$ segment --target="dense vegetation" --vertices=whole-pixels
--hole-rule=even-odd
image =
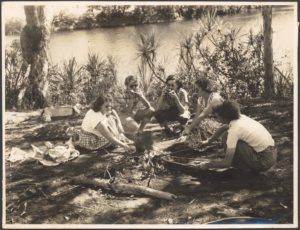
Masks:
[[[5,23],[5,35],[18,35],[20,34],[22,29],[24,25],[24,21],[23,23],[22,20],[18,19],[11,18],[13,19],[8,19]]]
[[[51,24],[53,31],[75,30],[82,29],[88,29],[100,27],[111,27],[129,25],[154,23],[163,22],[168,22],[176,20],[187,20],[198,19],[204,15],[208,8],[212,8],[216,10],[216,15],[238,14],[236,13],[248,12],[261,7],[259,6],[235,6],[231,5],[225,6],[214,6],[192,5],[188,6],[178,5],[167,5],[147,6],[143,5],[131,6],[127,5],[117,6],[106,6],[93,5],[89,6],[84,14],[77,16],[62,11],[55,15],[54,16]],[[5,27],[5,35],[14,35],[20,33],[24,23],[19,20],[11,19],[6,22]]]
[[[239,29],[223,24],[221,20],[216,17],[217,11],[212,10],[199,20],[201,25],[200,30],[186,37],[183,41],[179,41],[180,49],[178,56],[178,75],[183,80],[185,88],[190,92],[192,105],[195,99],[193,81],[200,74],[217,81],[220,91],[227,97],[236,98],[252,98],[261,97],[263,93],[263,78],[264,74],[263,61],[263,37],[262,33],[255,34],[251,31],[241,38]],[[60,65],[51,62],[48,74],[50,81],[50,91],[52,103],[61,105],[78,103],[85,104],[90,103],[99,91],[106,92],[118,97],[123,88],[117,85],[117,78],[116,63],[112,57],[105,58],[91,52],[85,65],[79,66],[74,57]],[[165,78],[164,66],[159,65],[156,60],[159,42],[154,34],[141,34],[137,50],[140,57],[140,63],[137,67],[142,89],[151,101],[155,103],[163,85],[160,80]],[[17,96],[26,82],[26,74],[23,69],[24,60],[22,59],[20,46],[16,41],[5,53],[5,87],[6,109],[17,108]],[[280,62],[275,62],[275,88],[277,97],[287,97],[293,94],[293,83],[292,68],[284,73],[280,70]],[[208,41],[214,46],[203,45],[204,39]]]

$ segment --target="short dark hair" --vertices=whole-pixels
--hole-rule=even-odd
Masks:
[[[183,85],[182,81],[180,81],[182,80],[178,78],[177,79],[175,75],[169,75],[166,80],[165,83],[166,81],[166,85],[169,81],[174,80],[175,80],[176,86],[177,84],[177,89],[180,89]]]
[[[226,121],[230,122],[230,121],[238,119],[240,116],[240,107],[238,103],[234,101],[228,100],[226,100],[221,104],[217,106],[213,109],[213,112],[217,114],[221,117],[225,119]]]
[[[166,79],[165,83],[167,84],[169,81],[174,80],[175,80],[175,75],[168,75],[168,77]]]
[[[199,76],[195,82],[196,85],[203,90],[209,93],[215,92],[216,91],[216,87],[214,85],[213,81],[207,78],[208,77],[203,77],[201,76],[200,78]]]
[[[130,75],[126,77],[125,80],[125,84],[126,86],[130,84],[132,82],[136,82],[137,84],[137,78],[135,76],[131,75]]]
[[[105,102],[106,101],[103,95],[101,93],[93,103],[91,107],[95,112],[99,112],[102,106]]]

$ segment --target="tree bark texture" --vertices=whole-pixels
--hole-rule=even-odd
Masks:
[[[73,178],[72,183],[74,184],[81,185],[85,185],[99,187],[102,189],[109,191],[112,191],[118,194],[137,195],[144,195],[153,197],[161,199],[172,200],[176,198],[176,195],[170,193],[157,190],[143,186],[131,184],[125,184],[116,182],[112,183],[111,184],[108,180],[98,179],[90,179],[84,176],[81,176]]]
[[[47,73],[48,75],[48,62],[47,51],[49,39],[49,33],[48,29],[46,25],[44,6],[24,6],[24,9],[26,17],[26,24],[22,31],[20,36],[20,40],[22,51],[23,59],[28,63],[29,73],[26,84],[19,94],[19,99],[18,103],[21,108],[26,109],[36,109],[45,107],[49,104],[50,100],[49,93],[49,83]]]
[[[265,71],[264,80],[265,96],[269,98],[269,97],[273,97],[275,93],[274,77],[273,70],[273,58],[272,37],[272,32],[273,34],[272,27],[272,7],[270,6],[263,6],[262,11],[263,18],[264,42],[264,67]]]

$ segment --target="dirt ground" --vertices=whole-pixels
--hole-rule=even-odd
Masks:
[[[278,146],[278,162],[275,168],[265,173],[257,174],[230,169],[217,171],[203,171],[196,169],[197,162],[210,158],[217,158],[221,148],[217,145],[201,152],[194,151],[179,143],[175,143],[175,139],[164,139],[157,124],[150,124],[147,128],[153,131],[155,151],[158,156],[152,159],[157,168],[150,180],[147,176],[147,166],[142,166],[146,156],[140,155],[125,155],[116,149],[99,152],[87,153],[82,152],[79,157],[62,165],[51,167],[44,166],[37,161],[25,161],[21,163],[11,163],[7,161],[11,148],[18,147],[25,150],[30,148],[30,143],[39,146],[49,139],[53,143],[62,143],[62,137],[50,138],[44,135],[35,140],[24,137],[34,134],[37,127],[52,125],[62,127],[67,121],[72,125],[80,125],[81,120],[77,118],[55,121],[48,124],[43,123],[35,117],[17,124],[6,124],[5,132],[6,216],[6,224],[201,224],[218,220],[223,218],[244,216],[267,219],[275,223],[293,223],[293,101],[280,101],[266,102],[255,100],[242,103],[247,106],[242,107],[242,112],[254,118],[264,124],[270,131]],[[112,193],[95,187],[78,185],[69,182],[77,175],[84,175],[90,178],[104,178],[109,179],[109,174],[117,182],[147,186],[148,182],[151,188],[175,194],[178,198],[171,201],[153,198],[145,196],[123,195]]]

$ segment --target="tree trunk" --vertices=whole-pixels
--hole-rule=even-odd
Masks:
[[[24,9],[26,17],[26,24],[21,33],[20,39],[23,57],[28,64],[29,72],[26,85],[24,87],[21,91],[22,93],[19,97],[18,104],[20,108],[25,109],[36,109],[45,107],[49,104],[50,100],[48,88],[49,88],[49,82],[47,78],[48,69],[48,65],[47,48],[49,40],[49,33],[48,29],[46,25],[46,20],[45,15],[44,6],[24,6]]]
[[[265,97],[269,98],[274,96],[275,92],[274,80],[273,69],[273,58],[272,37],[272,7],[270,6],[263,6],[262,11],[263,19],[264,39],[264,70],[265,68],[264,83]]]

